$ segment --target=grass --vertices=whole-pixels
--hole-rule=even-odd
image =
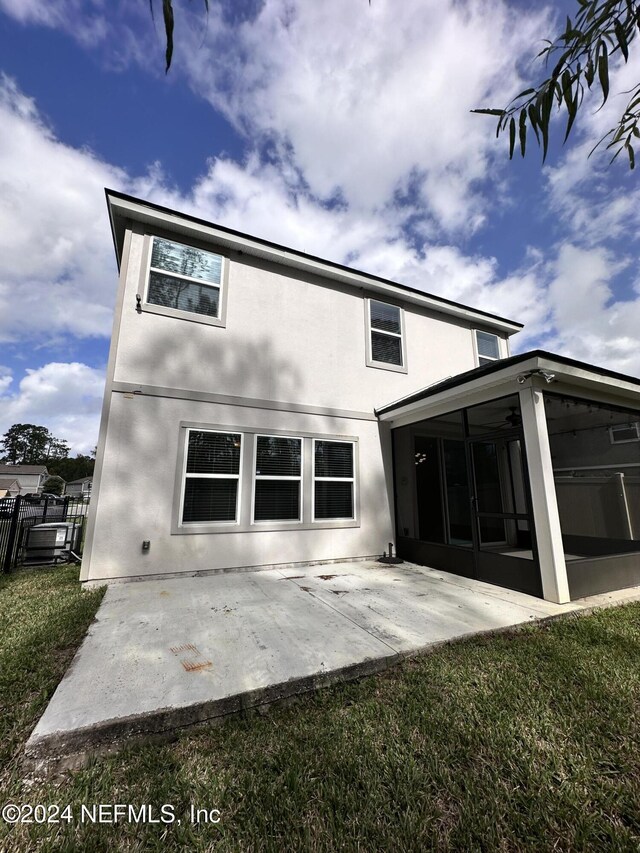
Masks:
[[[97,606],[101,593],[79,594],[76,569],[68,568],[44,574],[19,573],[0,583],[0,688],[4,800],[13,802],[71,804],[75,819],[71,824],[0,827],[0,851],[23,851],[320,850],[639,850],[640,837],[640,605],[636,604],[449,646],[376,677],[318,693],[287,707],[186,733],[170,745],[136,745],[61,779],[24,784],[16,757]],[[79,821],[81,803],[151,804],[158,811],[162,804],[171,804],[182,823],[94,825]],[[221,810],[219,825],[189,822],[189,806]]]

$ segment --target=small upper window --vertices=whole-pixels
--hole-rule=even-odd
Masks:
[[[220,298],[223,258],[216,254],[154,236],[152,246],[147,302],[162,307],[218,318],[220,314]]]
[[[612,444],[621,443],[636,442],[640,441],[640,422],[625,423],[627,424],[614,425],[609,428],[610,440]]]
[[[403,366],[402,320],[400,307],[373,300],[369,300],[370,341],[371,361],[385,365]]]
[[[499,344],[499,340],[497,335],[478,330],[475,332],[479,366],[488,364],[500,358]]]

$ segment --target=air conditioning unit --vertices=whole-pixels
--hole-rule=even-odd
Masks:
[[[54,564],[60,561],[65,562],[75,557],[79,549],[82,525],[74,522],[51,522],[31,526],[28,530],[24,548],[23,564]]]

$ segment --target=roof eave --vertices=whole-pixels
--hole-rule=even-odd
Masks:
[[[491,370],[472,375],[466,379],[454,377],[374,410],[379,420],[389,422],[405,419],[429,408],[434,408],[448,400],[454,408],[468,405],[464,398],[492,391],[500,394],[506,386],[512,385],[514,391],[521,387],[517,377],[523,377],[524,381],[536,376],[549,391],[561,391],[566,393],[569,387],[576,393],[580,391],[613,394],[620,399],[620,403],[640,409],[640,379],[635,378],[543,351],[538,350],[516,356],[491,366]],[[544,373],[554,377],[547,386]]]
[[[522,330],[523,324],[411,288],[371,274],[363,272],[216,225],[148,202],[144,202],[113,190],[105,189],[115,249],[119,268],[122,254],[126,221],[133,220],[152,227],[164,227],[185,235],[215,242],[222,247],[262,258],[390,298],[421,306],[440,313],[456,317],[477,326],[489,328],[508,336]]]

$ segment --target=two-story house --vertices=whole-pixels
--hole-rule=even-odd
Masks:
[[[540,352],[510,357],[509,340],[521,324],[112,191],[106,193],[120,275],[82,577],[91,582],[211,572],[372,557],[394,543],[401,557],[563,601],[584,592],[585,583],[571,581],[569,563],[597,560],[609,546],[565,540],[555,496],[554,472],[547,415],[561,398],[570,407],[587,395],[612,422],[624,424],[640,409],[640,381]],[[609,584],[635,583],[640,519],[617,551],[622,567]],[[562,429],[563,408],[553,426]]]
[[[0,476],[7,477],[18,480],[20,489],[18,494],[40,493],[45,481],[49,475],[45,465],[26,465],[0,464]]]

